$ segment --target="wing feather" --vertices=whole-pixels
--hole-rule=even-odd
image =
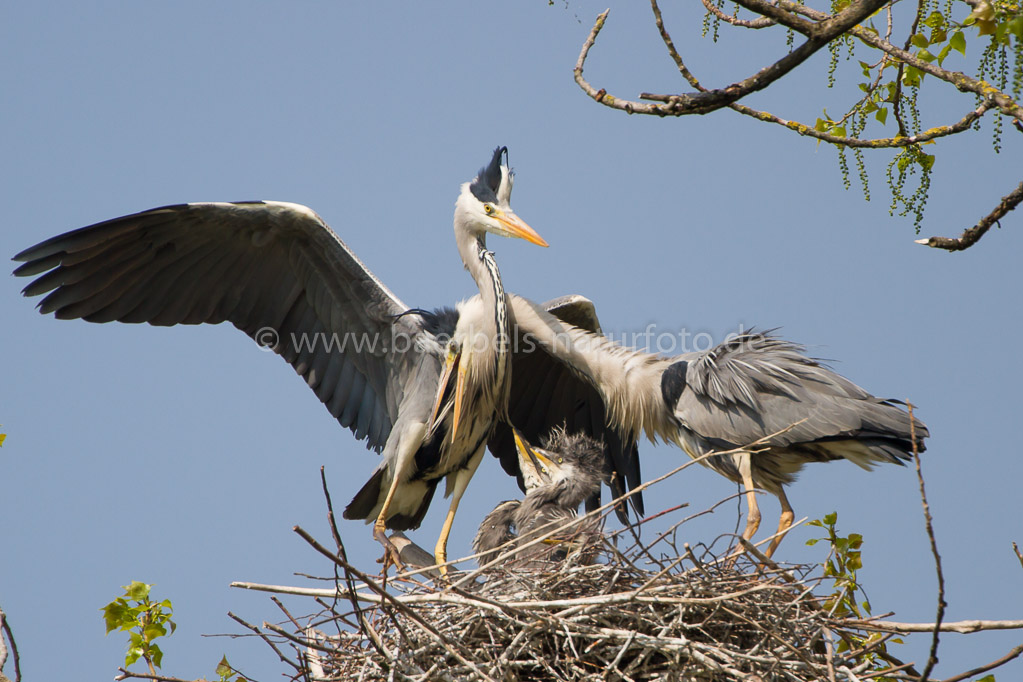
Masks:
[[[406,368],[420,351],[415,343],[392,349],[380,343],[398,332],[411,338],[422,331],[418,316],[397,316],[408,308],[385,287],[315,213],[303,206],[278,202],[184,204],[159,208],[99,223],[48,239],[14,256],[23,263],[14,274],[35,277],[24,289],[25,296],[45,295],[38,309],[62,319],[81,318],[91,321],[144,322],[160,326],[230,322],[254,339],[265,327],[275,330],[279,339],[273,349],[293,366],[336,419],[375,449],[382,447],[391,429],[405,388]]]
[[[912,446],[909,414],[896,402],[877,398],[816,360],[805,355],[802,347],[767,333],[738,336],[706,352],[684,354],[676,359],[685,363],[685,385],[673,409],[682,425],[704,439],[730,446],[741,446],[769,436],[767,444],[776,447],[806,447],[811,444],[854,439],[864,441],[869,448],[880,443],[888,447],[876,447],[875,459],[894,461],[906,458]],[[918,420],[914,420],[918,450],[923,451],[928,429]]]

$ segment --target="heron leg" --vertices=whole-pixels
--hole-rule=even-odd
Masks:
[[[406,470],[423,441],[426,431],[426,424],[417,424],[408,428],[408,433],[401,434],[398,446],[398,454],[391,473],[391,481],[381,509],[374,523],[373,537],[384,546],[383,567],[382,571],[385,576],[389,566],[403,567],[399,550],[386,534],[386,521],[400,481],[404,479]]]
[[[746,527],[742,535],[745,540],[749,541],[758,530],[761,520],[761,513],[756,499],[755,488],[752,476],[751,461],[751,456],[749,452],[742,452],[739,456],[739,466],[748,506]]]
[[[461,498],[481,461],[485,450],[485,443],[471,457],[464,468],[454,473],[454,481],[451,492],[451,501],[447,515],[441,530],[440,536],[437,542],[434,555],[442,575],[447,575],[447,555],[446,548],[455,515],[460,502]]]
[[[741,537],[748,542],[758,530],[761,520],[761,513],[756,499],[755,488],[752,476],[751,453],[744,451],[734,456],[742,479],[748,506],[745,531],[744,529]],[[732,567],[737,557],[745,551],[741,543],[728,559],[726,566]]]
[[[778,530],[776,535],[765,552],[766,556],[771,557],[778,546],[793,523],[794,519],[794,513],[790,504],[783,490],[780,490],[777,494],[782,510],[779,522]]]

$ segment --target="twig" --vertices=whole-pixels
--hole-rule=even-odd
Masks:
[[[193,680],[188,680],[181,678],[165,676],[152,673],[141,673],[129,671],[123,667],[118,669],[121,674],[116,676],[113,680],[140,679],[144,679],[153,680],[159,682],[196,682]]]
[[[21,682],[20,659],[16,643],[5,613],[0,608],[0,678],[6,679],[2,671],[8,657],[8,648],[4,641],[4,634],[10,643],[10,650],[13,654],[15,675],[14,682]]]
[[[1023,654],[1023,645],[1019,645],[1011,650],[1008,654],[997,660],[966,672],[943,680],[942,682],[958,682],[999,667]]]
[[[953,622],[933,623],[907,623],[882,620],[866,620],[846,619],[840,622],[850,627],[886,632],[901,633],[921,633],[938,631],[965,634],[970,634],[983,631],[1023,629],[1023,620],[969,620]]]
[[[384,600],[392,604],[430,633],[434,635],[445,648],[461,662],[479,675],[483,679],[495,682],[491,677],[487,675],[474,664],[459,650],[461,647],[449,641],[438,631],[414,611],[410,609],[378,585],[367,575],[359,571],[342,558],[333,555],[321,545],[301,527],[296,526],[292,529],[315,549],[325,556],[342,566],[345,570],[361,580],[371,590],[375,592]]]
[[[941,625],[946,605],[943,574],[941,559],[937,546],[922,473],[915,428],[915,419],[913,415],[913,405],[907,401],[906,405],[908,412],[910,427],[910,438],[912,446],[912,453],[917,474],[926,530],[935,564],[938,586],[938,603],[932,641],[927,663],[919,678],[921,682],[926,681],[937,662],[937,652],[939,644]]]
[[[354,596],[356,592],[354,582],[350,573],[345,571],[345,581],[348,589],[347,593],[358,623],[380,654],[385,655],[385,660],[390,660],[391,656],[383,647],[373,628],[362,612],[358,600]],[[347,553],[342,541],[336,522],[331,499],[325,476],[325,467],[320,467],[321,486],[327,504],[328,520],[332,535],[339,555],[347,565]],[[339,583],[338,566],[335,562],[334,567],[335,584]],[[339,590],[335,590],[334,598],[337,598]]]
[[[974,244],[995,224],[1008,213],[1016,208],[1023,200],[1023,181],[1011,193],[1003,197],[996,208],[990,213],[979,221],[976,225],[964,231],[959,237],[953,238],[936,236],[925,239],[916,240],[916,243],[949,251],[959,251],[967,249]]]
[[[581,51],[574,70],[575,82],[594,100],[606,106],[632,113],[662,116],[680,116],[690,114],[704,114],[726,107],[748,95],[763,89],[786,75],[831,41],[856,25],[884,6],[889,0],[853,0],[835,15],[828,15],[827,21],[809,21],[766,0],[736,0],[739,5],[784,24],[805,35],[807,41],[782,56],[775,62],[740,81],[718,89],[703,89],[694,93],[671,95],[666,103],[660,104],[625,100],[608,94],[604,89],[596,89],[582,77],[586,58],[606,20],[609,10],[599,15]]]
[[[228,616],[244,627],[250,630],[266,643],[278,656],[280,660],[289,665],[301,673],[303,667],[292,662],[289,658],[285,656],[271,639],[257,627],[249,623],[235,614],[229,611]]]

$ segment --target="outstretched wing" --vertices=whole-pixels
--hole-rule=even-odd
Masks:
[[[567,364],[530,339],[530,328],[517,325],[513,349],[509,411],[509,419],[531,443],[540,444],[554,428],[564,427],[568,433],[583,433],[603,442],[612,495],[617,498],[641,482],[638,446],[635,437],[612,427],[608,411],[598,390]],[[587,331],[601,333],[592,302],[581,296],[567,296],[544,303],[540,306],[568,324],[585,324]],[[499,458],[505,471],[515,476],[523,487],[511,430],[501,422],[488,444],[492,454]],[[630,498],[638,514],[644,514],[641,493]],[[599,491],[595,498],[587,501],[587,509],[597,508],[600,502]],[[623,523],[628,521],[625,509],[618,509],[618,514]],[[510,294],[514,310],[516,302],[529,303]]]
[[[828,444],[854,439],[866,447],[861,453],[866,460],[897,462],[907,457],[912,448],[910,417],[897,401],[879,399],[805,354],[802,347],[766,332],[740,335],[706,352],[681,354],[662,376],[662,393],[682,425],[704,439],[728,449],[768,438],[766,444],[777,447],[815,447],[819,454],[828,457]],[[913,419],[918,451],[923,451],[928,431],[921,421]],[[836,456],[849,456],[844,450],[836,449]]]
[[[381,449],[396,417],[416,345],[410,342],[420,331],[420,319],[415,315],[401,316],[406,307],[359,260],[319,216],[305,206],[279,202],[248,202],[240,203],[196,203],[162,207],[92,225],[49,239],[14,256],[25,263],[14,271],[18,276],[38,276],[22,292],[28,296],[47,294],[38,307],[62,319],[80,318],[94,322],[115,321],[164,325],[230,322],[249,336],[284,357],[306,381],[334,417],[372,448]]]

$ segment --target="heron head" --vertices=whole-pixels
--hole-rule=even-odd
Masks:
[[[582,435],[565,436],[560,430],[545,441],[546,448],[531,446],[517,430],[513,429],[518,460],[527,493],[542,486],[555,485],[562,481],[585,482],[584,488],[598,487],[602,477],[603,463],[603,448],[599,442]]]
[[[524,239],[534,244],[546,247],[548,243],[534,230],[514,213],[510,206],[510,196],[515,176],[507,164],[507,147],[497,147],[489,164],[480,170],[477,176],[470,182],[463,184],[456,205],[456,230],[460,227],[482,233],[489,232],[497,235]]]

